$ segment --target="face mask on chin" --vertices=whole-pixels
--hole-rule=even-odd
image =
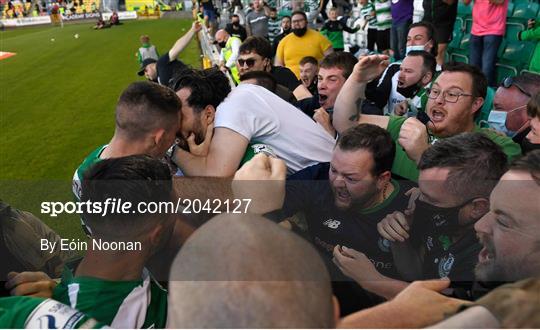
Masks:
[[[226,42],[220,42],[217,44],[221,47],[219,48],[225,48],[226,46]]]
[[[238,22],[234,22],[233,21],[232,26],[237,27],[241,26],[240,25],[240,23]]]
[[[412,45],[410,46],[406,46],[406,55],[411,51],[424,51],[425,49],[425,45]]]
[[[420,88],[418,85],[418,83],[417,83],[407,87],[397,87],[397,92],[407,98],[411,98],[415,95],[416,95]]]
[[[514,137],[517,133],[516,131],[512,131],[507,128],[506,125],[507,118],[510,113],[523,108],[527,106],[525,105],[519,107],[509,110],[511,111],[506,111],[492,110],[489,115],[487,122],[490,127],[498,131],[505,133],[509,137]]]
[[[302,37],[307,31],[307,27],[303,27],[305,28],[293,29],[290,30],[298,37]]]

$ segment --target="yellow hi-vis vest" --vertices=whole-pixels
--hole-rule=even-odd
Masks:
[[[228,60],[232,55],[232,43],[233,39],[237,39],[241,44],[241,39],[237,37],[233,36],[230,36],[228,40],[224,49],[223,48],[224,61],[227,62]],[[237,68],[236,63],[230,68],[234,80],[237,85],[240,82],[239,77],[238,69]]]

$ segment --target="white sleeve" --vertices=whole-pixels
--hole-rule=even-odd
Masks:
[[[241,84],[232,91],[224,102],[219,105],[216,112],[215,125],[216,128],[221,127],[227,128],[232,130],[243,136],[250,141],[255,138],[272,134],[278,132],[278,126],[273,118],[273,112],[264,96],[267,90],[262,87],[249,84]]]
[[[240,45],[241,47],[241,42],[239,39],[235,38],[234,38],[232,42],[231,47],[232,53],[228,60],[226,64],[226,66],[230,68],[236,65],[236,61],[238,57],[239,51]]]
[[[223,49],[221,49],[219,57],[220,62],[224,62],[224,53]]]

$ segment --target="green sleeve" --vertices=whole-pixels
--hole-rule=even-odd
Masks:
[[[533,41],[540,40],[540,21],[535,24],[535,25],[532,29],[526,30],[521,32],[521,40],[526,41]]]
[[[501,148],[506,155],[509,163],[515,159],[522,155],[522,153],[520,145],[516,143],[510,138],[505,136],[500,136],[492,130],[483,128],[479,130],[494,142],[501,147]]]
[[[407,117],[397,116],[390,116],[387,128],[387,130],[392,138],[393,142],[398,140],[400,130]]]
[[[400,130],[403,124],[407,118],[398,116],[390,116],[387,128],[387,130],[395,144],[396,148],[396,152],[391,170],[393,174],[398,176],[415,182],[418,181],[418,176],[419,174],[416,163],[410,159],[401,145],[399,145],[398,140]]]

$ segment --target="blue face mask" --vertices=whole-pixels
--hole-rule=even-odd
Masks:
[[[518,132],[509,130],[506,126],[506,122],[508,114],[515,111],[527,107],[524,105],[513,109],[509,111],[504,111],[492,110],[489,115],[487,122],[488,122],[489,127],[501,132],[505,133],[509,137],[514,137]]]

